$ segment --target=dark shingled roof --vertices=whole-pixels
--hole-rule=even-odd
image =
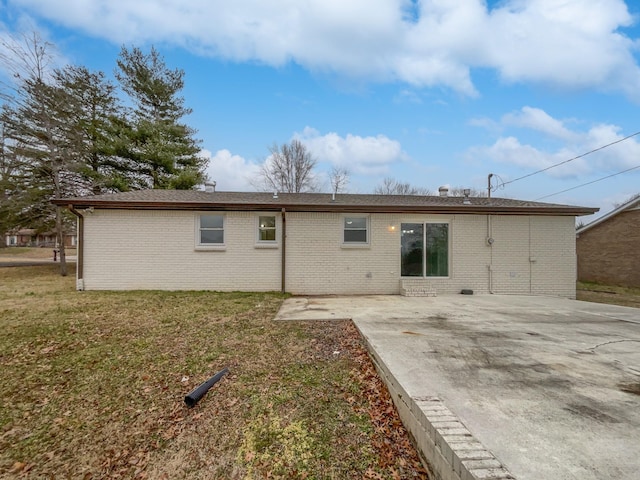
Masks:
[[[538,214],[555,215],[585,215],[595,213],[598,209],[594,208],[500,198],[470,197],[466,205],[463,197],[453,197],[410,195],[337,194],[334,199],[332,194],[318,193],[278,193],[276,198],[273,193],[255,192],[210,192],[190,190],[141,190],[137,191],[53,200],[55,204],[80,209],[86,208],[121,209],[196,210],[220,210],[224,211],[241,210],[278,211],[318,212],[410,213]]]

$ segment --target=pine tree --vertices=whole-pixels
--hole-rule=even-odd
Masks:
[[[128,49],[123,47],[118,58],[116,76],[122,88],[134,104],[129,120],[121,125],[122,139],[117,153],[130,161],[135,174],[135,188],[191,189],[204,181],[204,169],[207,161],[199,156],[198,140],[194,139],[195,131],[180,120],[192,111],[184,106],[184,98],[179,95],[184,86],[184,71],[178,69],[172,70],[168,68],[159,53],[153,47],[149,54],[145,54],[138,48]]]
[[[77,172],[80,176],[82,193],[99,194],[109,192],[130,190],[134,182],[131,166],[127,160],[116,155],[118,139],[117,134],[117,126],[122,124],[124,112],[119,100],[116,96],[116,86],[106,80],[103,72],[91,72],[86,67],[68,66],[55,72],[55,81],[65,92],[72,103],[72,122],[79,136],[77,147]]]

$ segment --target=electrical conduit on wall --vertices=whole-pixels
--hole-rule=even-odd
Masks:
[[[491,215],[487,215],[487,237],[486,242],[490,249],[490,259],[488,267],[488,281],[489,285],[488,288],[490,294],[494,294],[493,287],[493,246],[494,240],[492,236],[492,230]]]

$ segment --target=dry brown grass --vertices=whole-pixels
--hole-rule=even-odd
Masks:
[[[51,247],[44,248],[28,247],[6,247],[4,248],[0,248],[0,261],[8,261],[12,260],[16,261],[29,260],[53,260],[53,248]],[[77,252],[76,248],[71,248],[67,247],[65,250],[67,256],[75,256]]]
[[[0,269],[0,364],[4,379],[0,383],[0,478],[179,478],[200,479],[221,478],[427,478],[363,348],[354,326],[349,322],[275,322],[271,320],[284,298],[279,294],[194,292],[75,292],[73,278],[59,278],[56,266]],[[184,395],[226,365],[231,372],[191,410],[184,405]]]
[[[640,308],[640,288],[629,287],[625,287],[606,285],[588,282],[578,282],[577,287],[577,299],[585,301],[610,304]]]

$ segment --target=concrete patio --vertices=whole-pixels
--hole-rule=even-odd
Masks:
[[[640,309],[597,304],[550,297],[512,296],[459,296],[411,298],[396,296],[296,297],[286,300],[276,318],[280,320],[302,320],[351,318],[360,330],[405,422],[438,477],[448,479],[533,479],[637,480],[640,463]]]

